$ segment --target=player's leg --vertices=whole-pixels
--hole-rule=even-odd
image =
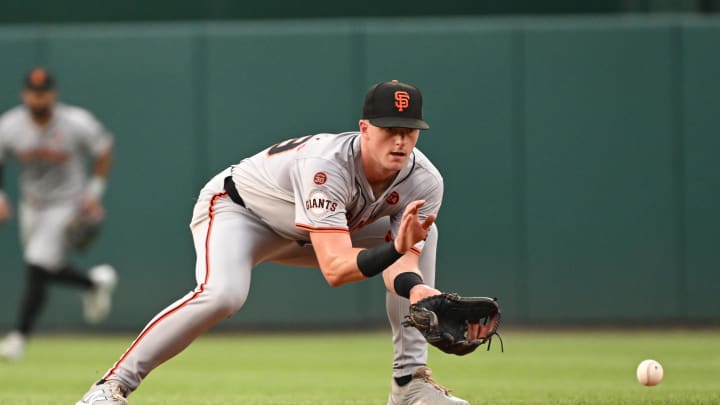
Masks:
[[[59,229],[60,224],[69,214],[67,210],[52,208],[37,208],[21,202],[19,209],[21,240],[26,267],[26,275],[25,288],[21,299],[16,329],[10,333],[0,347],[0,355],[9,359],[18,359],[23,355],[25,343],[45,305],[47,293],[47,286],[52,274],[57,271],[65,259],[62,235]]]
[[[86,321],[96,323],[106,318],[109,314],[111,306],[111,298],[117,279],[116,273],[112,266],[106,265],[96,266],[85,272],[68,263],[69,247],[66,232],[68,226],[77,215],[80,208],[77,202],[69,201],[45,208],[41,211],[41,215],[32,229],[32,236],[27,244],[26,257],[29,262],[34,264],[43,263],[42,267],[47,270],[47,283],[63,284],[83,290],[83,308]]]
[[[237,231],[243,227],[244,218],[234,213],[218,212],[218,206],[229,201],[226,196],[214,200],[211,204],[209,210],[213,211],[212,217],[195,227],[193,235],[197,255],[196,270],[197,284],[196,288],[158,314],[151,320],[126,352],[104,377],[106,379],[119,380],[131,391],[136,389],[149,372],[187,347],[192,341],[214,325],[236,312],[243,304],[249,289],[252,262],[242,239],[248,236]]]
[[[427,366],[427,342],[417,329],[403,326],[402,322],[409,311],[410,301],[387,291],[386,296],[386,309],[393,333],[394,360],[393,365],[393,378],[391,384],[391,392],[388,399],[388,405],[402,405],[420,403],[427,403],[453,405],[468,405],[465,400],[455,397],[446,389],[432,379],[430,370]],[[432,225],[419,260],[419,266],[425,283],[433,287],[435,283],[436,256],[438,237],[437,225]]]
[[[423,367],[427,364],[427,341],[417,329],[405,327],[402,323],[409,312],[409,300],[387,291],[386,296],[386,310],[393,334],[394,359],[393,364],[393,376],[406,378],[415,372],[418,368]],[[419,266],[425,284],[435,287],[435,271],[438,234],[437,225],[432,225],[419,259]]]
[[[23,356],[25,348],[26,342],[45,303],[47,294],[47,286],[46,271],[35,266],[29,265],[26,270],[25,288],[21,299],[16,326],[16,328],[8,334],[0,344],[0,356],[5,359],[10,360],[18,360]]]
[[[233,203],[228,197],[217,194],[213,196],[202,196],[196,207],[193,223],[193,237],[197,254],[196,269],[197,287],[185,296],[168,307],[151,320],[126,352],[104,376],[100,385],[106,381],[121,383],[125,394],[132,393],[152,370],[184,349],[196,338],[213,326],[230,316],[242,307],[248,294],[252,267],[260,258],[273,248],[272,244],[280,239],[244,208]],[[92,395],[93,388],[85,397]]]
[[[41,211],[41,215],[32,229],[32,236],[27,244],[26,255],[28,262],[42,267],[47,270],[47,279],[48,283],[68,285],[83,290],[82,294],[84,314],[87,321],[93,323],[98,322],[106,318],[110,311],[112,294],[117,277],[114,269],[108,265],[95,266],[87,273],[73,266],[68,263],[69,247],[66,235],[66,230],[71,221],[78,215],[79,206],[76,202],[68,201],[45,208]]]
[[[91,289],[96,285],[86,273],[71,265],[66,265],[55,272],[48,272],[48,278],[51,282],[85,289]]]

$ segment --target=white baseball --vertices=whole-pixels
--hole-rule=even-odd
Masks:
[[[636,375],[638,380],[640,384],[647,386],[654,386],[660,383],[662,380],[664,372],[661,364],[654,360],[649,359],[641,362],[638,366],[636,371]]]

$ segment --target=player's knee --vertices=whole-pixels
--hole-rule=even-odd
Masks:
[[[246,300],[247,294],[239,293],[230,288],[223,288],[222,287],[211,291],[211,300],[212,298],[214,312],[220,317],[224,318],[232,315],[238,311],[244,304]]]
[[[26,254],[25,261],[27,264],[28,268],[38,269],[43,271],[45,273],[53,273],[59,270],[63,265],[58,261],[48,257],[27,255]]]
[[[62,266],[63,258],[59,255],[53,252],[47,250],[34,248],[31,247],[26,250],[24,256],[25,262],[29,265],[36,266],[49,272],[53,272],[60,269]]]

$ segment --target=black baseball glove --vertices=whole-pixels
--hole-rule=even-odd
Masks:
[[[429,343],[437,347],[444,352],[459,355],[464,355],[472,352],[479,346],[487,342],[489,351],[491,339],[496,335],[500,320],[500,310],[495,298],[481,297],[461,297],[456,294],[445,293],[425,298],[410,306],[410,311],[402,325],[416,327],[423,335]],[[468,340],[469,328],[478,328],[477,339]]]
[[[102,221],[92,219],[85,215],[80,215],[69,223],[65,230],[65,235],[69,245],[73,249],[79,251],[84,251],[96,240],[100,233],[102,225]]]

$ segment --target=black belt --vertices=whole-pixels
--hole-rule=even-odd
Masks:
[[[238,192],[235,184],[231,176],[229,176],[224,179],[224,188],[227,193],[233,202],[241,206],[245,207],[245,204]]]

